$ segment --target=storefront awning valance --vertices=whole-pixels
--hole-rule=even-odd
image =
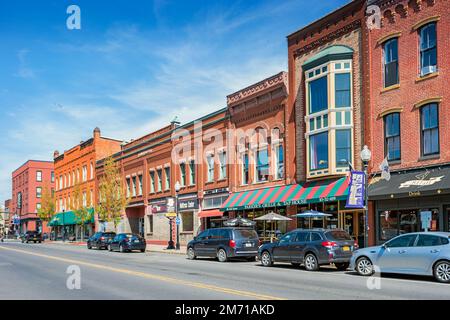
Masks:
[[[79,219],[73,211],[66,211],[68,212],[64,212],[58,213],[54,216],[53,217],[48,224],[48,226],[54,227],[55,226],[72,225],[79,224]],[[94,209],[90,207],[89,211],[90,217],[86,223],[93,223],[95,222],[94,217]]]
[[[313,181],[300,184],[273,187],[261,189],[238,192],[230,195],[223,205],[220,211],[226,211],[247,209],[284,206],[289,205],[316,203],[346,199],[348,192],[348,177],[343,177],[336,180]]]
[[[413,197],[429,195],[436,195],[446,193],[450,193],[450,167],[436,167],[434,168],[430,168],[411,171],[399,172],[391,173],[391,177],[389,181],[382,179],[378,176],[370,180],[368,191],[370,200],[398,198]]]
[[[217,209],[213,210],[205,210],[198,213],[198,217],[200,218],[215,217],[222,217],[224,213],[224,212]]]

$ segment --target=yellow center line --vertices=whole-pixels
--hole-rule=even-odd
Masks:
[[[8,248],[4,246],[0,246],[0,249],[12,251],[35,256],[67,263],[81,265],[93,268],[131,275],[148,279],[157,280],[170,283],[215,291],[228,294],[247,297],[262,300],[286,300],[283,298],[260,294],[252,292],[232,289],[198,282],[189,281],[163,276],[147,273],[112,267],[111,266],[96,264],[83,261],[64,258],[33,252],[26,250]]]

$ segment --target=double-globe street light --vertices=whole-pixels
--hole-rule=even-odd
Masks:
[[[368,217],[369,213],[368,212],[368,164],[371,159],[371,152],[367,146],[366,144],[360,154],[360,156],[364,166],[364,173],[365,181],[364,186],[365,186],[364,190],[365,194],[364,193],[365,201],[365,206],[364,227],[364,246],[368,248],[368,228],[369,230],[368,222],[369,218]]]

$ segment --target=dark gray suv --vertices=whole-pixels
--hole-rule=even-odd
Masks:
[[[308,271],[315,271],[319,269],[320,265],[334,264],[338,270],[345,270],[348,268],[353,251],[358,248],[357,242],[345,231],[340,229],[297,229],[284,235],[279,241],[262,245],[258,251],[258,256],[263,266],[272,266],[274,262],[287,262],[297,266],[303,264]]]
[[[216,257],[221,262],[225,262],[231,258],[245,258],[250,261],[255,261],[258,252],[259,240],[258,236],[255,230],[248,228],[237,228],[230,227],[226,228],[217,228],[205,230],[188,243],[187,250],[187,257],[192,260],[198,257]]]

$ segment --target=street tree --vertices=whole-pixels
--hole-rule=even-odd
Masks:
[[[75,219],[76,224],[80,226],[81,232],[81,241],[85,240],[84,239],[84,231],[86,224],[91,220],[92,216],[91,208],[87,205],[91,203],[90,197],[90,193],[85,190],[83,190],[81,185],[78,181],[74,186],[71,200],[69,204],[70,209],[74,213]]]
[[[54,192],[52,189],[47,186],[44,186],[43,188],[41,200],[41,205],[39,209],[37,211],[37,215],[41,221],[46,222],[48,223],[53,217],[56,213],[56,202]]]
[[[96,211],[99,217],[99,220],[106,222],[113,222],[115,230],[117,231],[117,225],[121,222],[123,213],[130,200],[130,198],[126,196],[124,183],[122,179],[120,170],[118,165],[111,156],[106,158],[104,164],[104,171],[99,180],[99,199],[96,207]]]

